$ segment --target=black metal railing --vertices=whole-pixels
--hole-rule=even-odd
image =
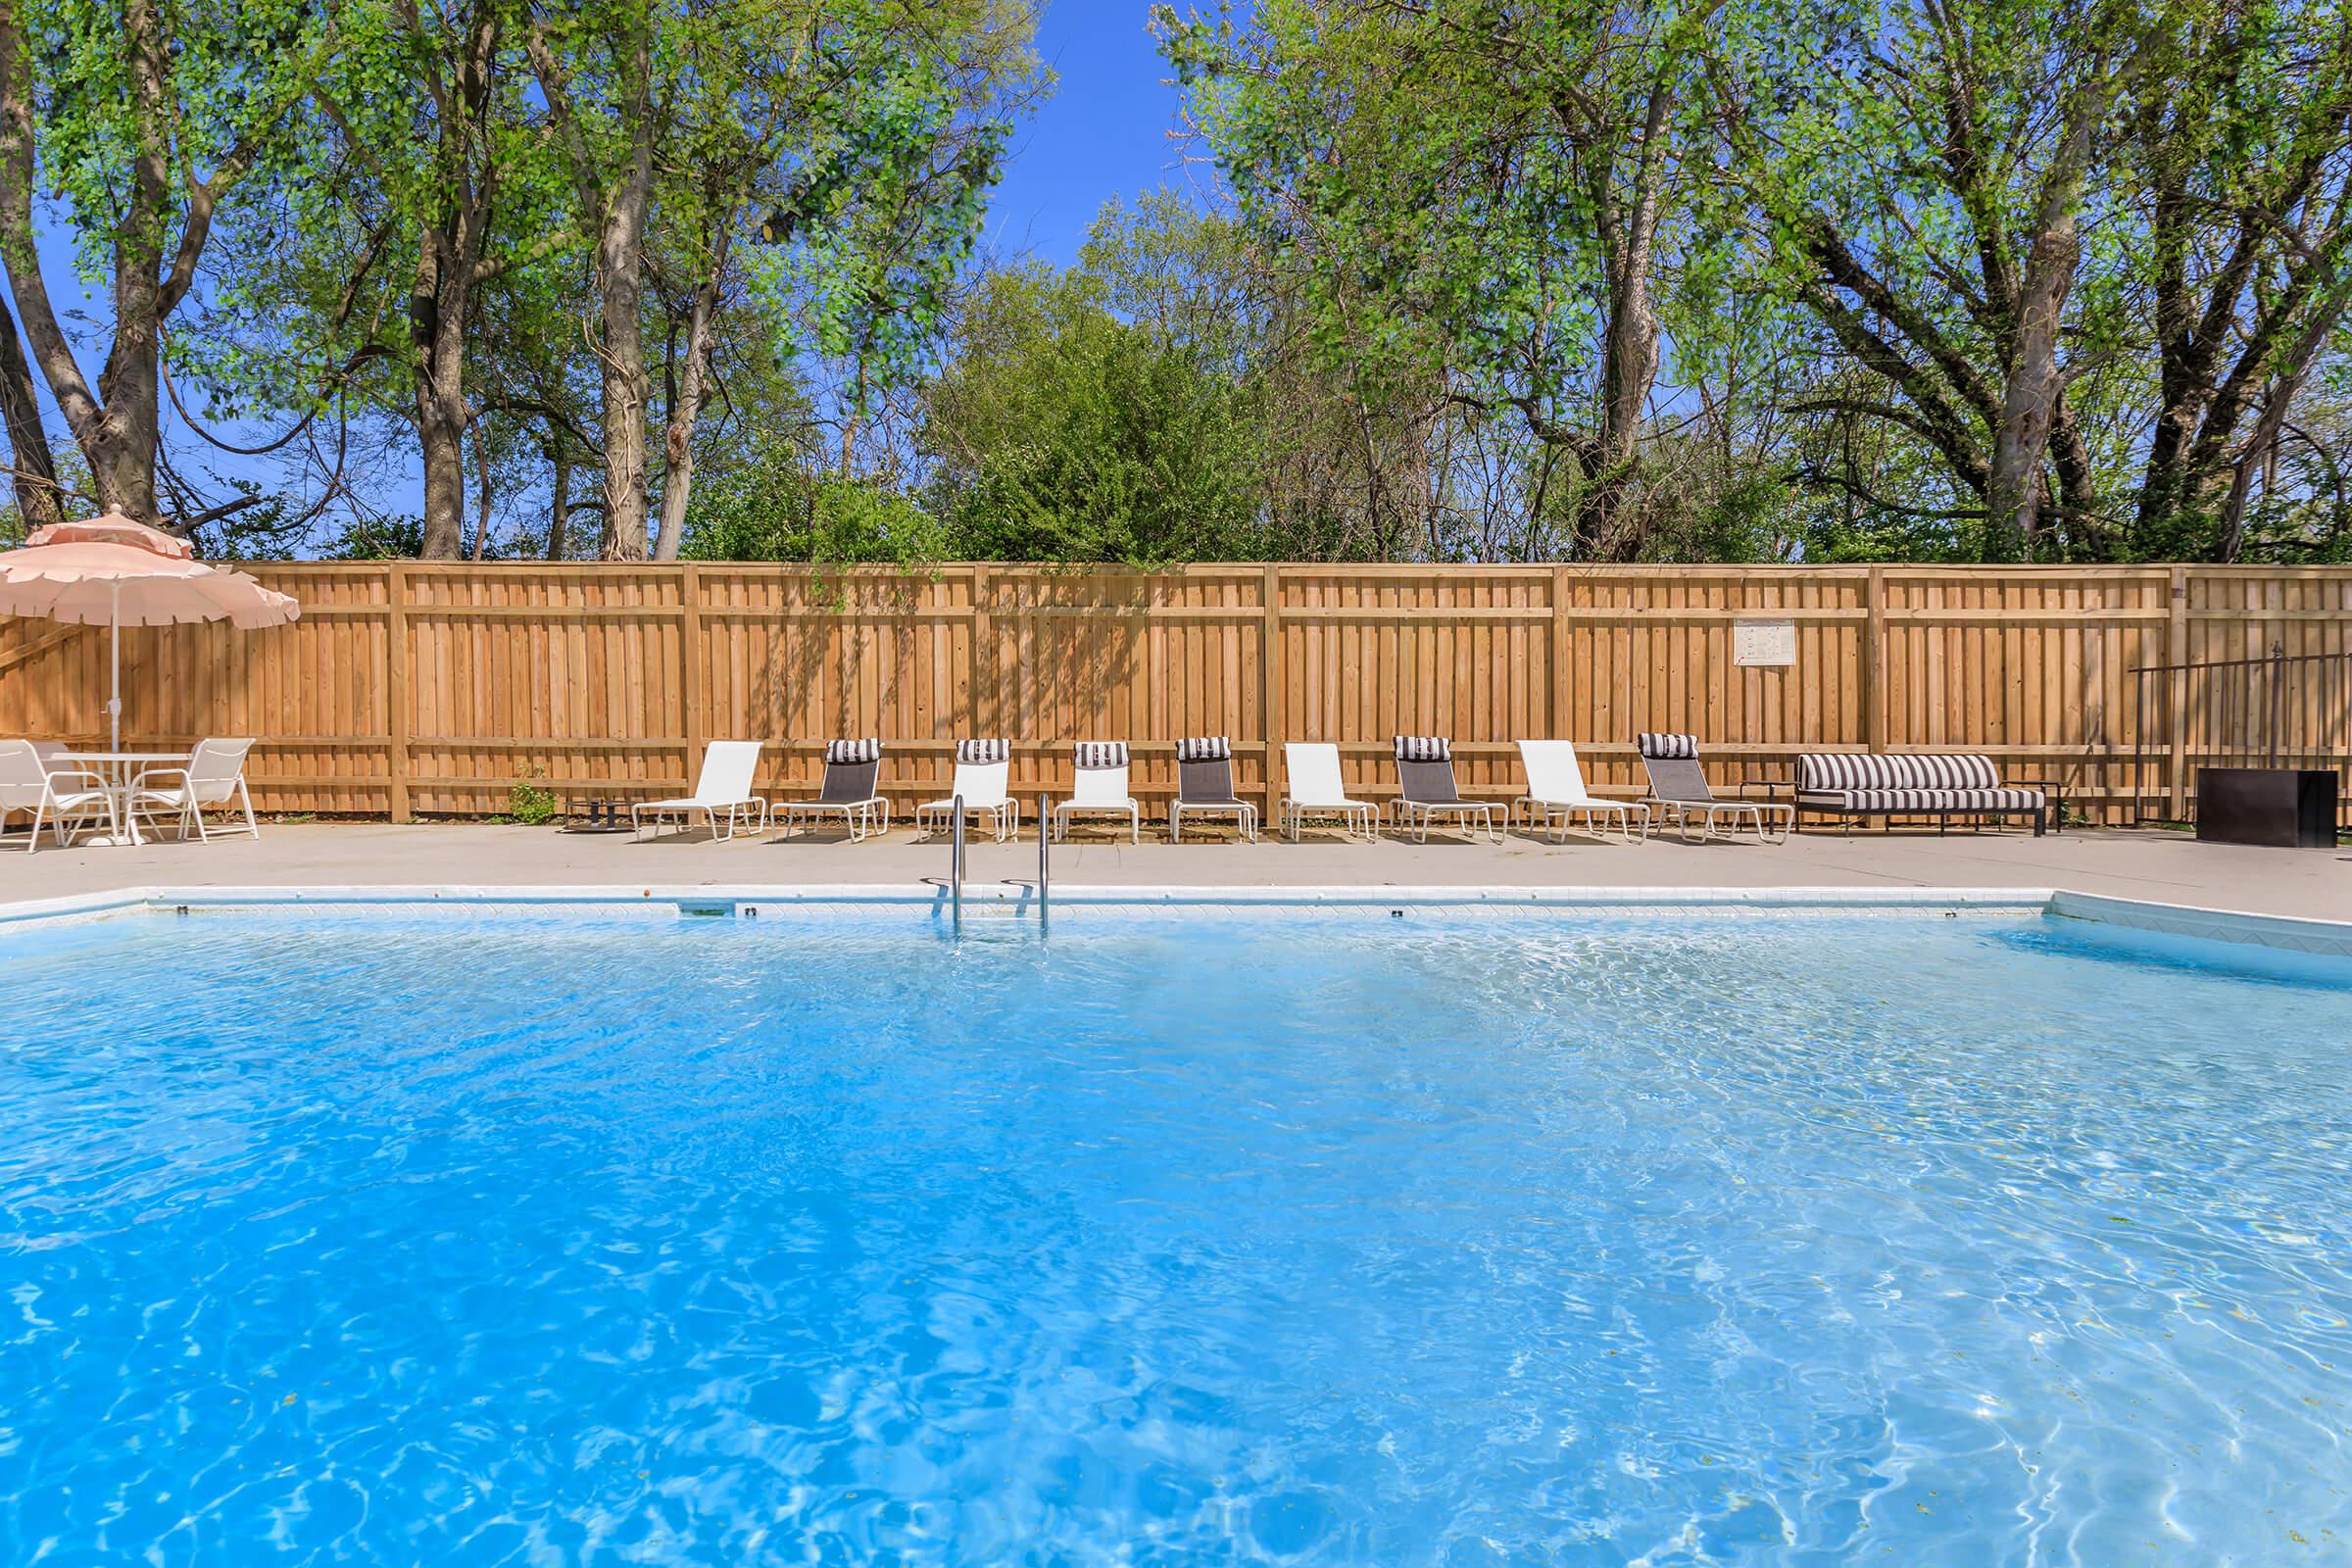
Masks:
[[[2277,647],[2269,657],[2134,667],[2133,822],[2193,819],[2196,769],[2209,766],[2332,769],[2352,783],[2352,653],[2287,656]],[[2339,793],[2343,811],[2352,818],[2352,787]]]

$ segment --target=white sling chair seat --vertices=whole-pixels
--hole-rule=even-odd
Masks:
[[[1279,829],[1295,843],[1298,840],[1304,819],[1309,816],[1336,817],[1348,837],[1378,838],[1378,809],[1374,804],[1349,798],[1345,790],[1338,746],[1331,743],[1285,743],[1285,762],[1291,788],[1280,804]]]
[[[1554,842],[1563,842],[1577,812],[1584,814],[1586,832],[1599,837],[1598,820],[1609,817],[1621,835],[1630,840],[1638,833],[1645,841],[1652,816],[1647,804],[1593,796],[1587,787],[1572,742],[1551,740],[1522,740],[1517,742],[1529,782],[1528,793],[1511,803],[1511,819],[1516,822],[1521,806],[1527,807],[1530,826],[1555,827]]]
[[[1130,750],[1123,742],[1081,742],[1074,745],[1074,780],[1072,797],[1054,806],[1052,827],[1055,837],[1067,840],[1071,816],[1080,814],[1124,815],[1129,822],[1132,842],[1140,843],[1140,807],[1130,794]]]
[[[662,821],[674,818],[683,833],[696,810],[706,814],[714,840],[732,840],[739,828],[755,834],[767,830],[769,815],[768,803],[754,793],[754,781],[763,743],[757,741],[718,741],[708,744],[693,795],[632,806],[632,826],[641,837],[649,817],[658,835]]]
[[[258,829],[244,776],[245,761],[255,742],[250,738],[208,738],[198,743],[182,765],[144,768],[129,782],[128,815],[156,821],[159,811],[175,819],[178,836],[184,840],[192,829],[201,842],[217,836],[258,836]],[[242,809],[244,827],[208,831],[203,814],[206,808],[233,806]]]
[[[950,797],[918,805],[915,816],[918,832],[925,837],[952,825],[956,802],[960,798],[965,816],[984,816],[1000,843],[1018,831],[1019,807],[1008,794],[1009,745],[1004,739],[958,741]]]
[[[49,827],[58,846],[68,843],[68,824],[78,827],[94,819],[104,819],[113,831],[120,833],[116,793],[101,773],[59,765],[52,760],[58,749],[20,739],[0,742],[0,825],[12,814],[30,811],[32,819],[25,845],[28,854],[36,851],[42,828]]]

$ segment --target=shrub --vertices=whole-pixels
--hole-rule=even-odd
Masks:
[[[538,781],[545,776],[542,769],[533,768],[527,776],[514,780],[510,789],[508,816],[514,822],[534,826],[546,825],[557,816],[559,804],[557,794]]]

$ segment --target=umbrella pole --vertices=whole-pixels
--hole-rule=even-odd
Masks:
[[[110,727],[109,751],[120,752],[120,717],[122,707],[120,692],[120,606],[121,588],[118,582],[113,589],[110,622],[110,699],[108,705]]]

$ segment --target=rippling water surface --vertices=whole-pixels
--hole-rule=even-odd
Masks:
[[[956,946],[918,923],[570,923],[262,915],[145,919],[12,935],[0,952],[11,1032],[0,1052],[0,1562],[1361,1564],[2246,1564],[2352,1562],[2352,991],[2125,959],[2011,919],[1616,917],[1504,924],[1071,917],[1054,935],[988,927]]]

